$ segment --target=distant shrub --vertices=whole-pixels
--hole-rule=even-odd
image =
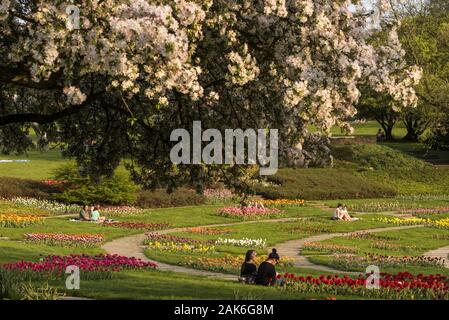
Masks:
[[[51,192],[56,192],[58,187],[47,185],[41,182],[27,179],[23,179],[6,177],[0,177],[0,197],[8,199],[19,197],[32,198],[38,198],[45,199],[49,198]]]
[[[55,180],[64,181],[65,190],[61,193],[53,194],[53,198],[58,201],[67,203],[86,204],[91,204],[98,203],[103,204],[118,205],[135,203],[137,187],[129,178],[126,174],[121,173],[117,173],[111,178],[104,178],[98,183],[93,182],[89,177],[85,177],[80,175],[75,165],[69,164],[59,168],[56,172]]]
[[[193,191],[185,188],[180,188],[172,193],[168,193],[163,189],[158,189],[154,191],[139,191],[137,198],[136,205],[145,208],[154,208],[173,207],[186,206],[197,205],[202,204],[206,202],[206,197],[199,195]]]

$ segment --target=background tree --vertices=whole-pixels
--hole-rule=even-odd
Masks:
[[[111,175],[122,159],[127,159],[127,165],[135,180],[147,187],[164,186],[171,188],[190,181],[201,185],[213,177],[236,181],[235,186],[249,179],[248,171],[239,166],[196,165],[174,166],[169,158],[171,146],[170,132],[178,128],[191,129],[193,120],[202,120],[203,129],[252,128],[275,128],[280,130],[280,154],[287,160],[292,156],[299,165],[325,165],[330,163],[330,154],[326,152],[327,136],[334,124],[350,131],[350,125],[344,120],[355,114],[361,87],[368,87],[376,92],[390,96],[398,108],[414,106],[417,100],[412,87],[419,81],[420,69],[403,63],[403,52],[394,27],[387,26],[387,42],[376,47],[367,42],[370,36],[366,16],[349,10],[352,0],[299,0],[293,1],[275,0],[137,0],[73,1],[80,8],[81,20],[80,29],[67,28],[66,2],[4,1],[0,11],[0,83],[4,84],[6,99],[0,118],[0,126],[27,136],[32,123],[44,126],[48,143],[59,143],[67,156],[73,157],[93,178]],[[23,108],[18,109],[14,99],[23,100]],[[310,124],[316,126],[318,133],[309,133]],[[9,146],[23,149],[24,141]]]

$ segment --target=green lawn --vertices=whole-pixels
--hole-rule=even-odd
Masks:
[[[51,150],[44,153],[37,151],[28,151],[26,155],[0,155],[0,159],[5,160],[30,160],[30,162],[24,163],[0,163],[0,177],[5,177],[24,178],[38,180],[50,179],[53,176],[54,170],[64,163],[68,161],[62,157],[60,150]]]
[[[73,295],[98,299],[136,299],[143,300],[152,299],[156,300],[179,299],[228,300],[245,300],[249,299],[254,300],[260,300],[264,299],[277,300],[324,299],[329,296],[335,297],[335,295],[323,295],[309,294],[305,295],[276,288],[270,288],[251,285],[245,285],[230,281],[210,279],[203,277],[170,272],[156,271],[141,272],[139,271],[124,271],[111,280],[81,280],[79,291],[67,291],[67,295]],[[63,285],[59,282],[54,282],[53,285],[64,291]],[[338,296],[338,299],[357,299],[357,297],[343,296]],[[312,272],[305,274],[316,275],[320,273]]]
[[[358,136],[376,136],[377,132],[381,127],[376,121],[368,121],[363,124],[351,123],[354,129],[354,133],[351,135]],[[398,122],[393,130],[393,136],[397,139],[401,139],[406,136],[407,132],[405,127],[402,122]],[[339,127],[334,126],[331,130],[332,136],[341,136],[345,135]],[[312,132],[316,130],[314,126],[311,126],[310,129]]]
[[[242,238],[259,239],[265,239],[267,244],[267,248],[257,249],[258,255],[266,255],[268,249],[273,247],[277,244],[291,240],[300,239],[323,233],[346,232],[391,226],[383,222],[373,221],[373,217],[382,217],[382,215],[366,215],[360,220],[352,223],[348,223],[341,221],[332,221],[328,212],[323,213],[319,212],[310,220],[299,220],[295,222],[268,222],[222,227],[216,229],[225,229],[232,232],[224,235],[202,235],[185,232],[174,233],[173,235],[201,240],[216,240],[220,238],[244,239]],[[224,245],[216,246],[216,252],[208,254],[192,253],[173,253],[150,249],[146,249],[145,253],[149,258],[171,264],[182,265],[186,265],[188,261],[205,257],[210,258],[221,258],[229,255],[238,256],[243,256],[249,248]],[[288,267],[281,267],[279,272],[296,272],[298,268]],[[236,274],[236,269],[223,267],[222,271]],[[304,229],[308,227],[312,227],[322,229],[311,232]],[[198,267],[196,268],[215,271],[207,267],[202,268]],[[283,257],[283,252],[278,253]]]
[[[423,227],[425,228],[417,228],[393,231],[381,232],[374,234],[375,237],[383,237],[378,239],[365,239],[345,237],[337,237],[319,243],[352,247],[356,249],[357,255],[362,256],[366,253],[388,256],[419,256],[428,251],[449,245],[449,230],[444,230],[433,228]],[[331,257],[332,249],[327,252],[318,252],[309,250],[305,250],[301,253],[309,257],[309,260],[315,263],[322,264],[339,270],[363,272],[365,268],[348,265],[346,263],[341,263]],[[381,272],[396,273],[404,271],[408,271],[415,274],[421,273],[426,274],[442,274],[449,275],[449,270],[443,267],[431,266],[423,266],[407,265],[405,264],[400,266],[384,266],[380,265]],[[389,247],[384,247],[385,243]]]

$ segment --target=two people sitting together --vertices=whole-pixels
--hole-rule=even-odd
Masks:
[[[280,257],[277,253],[277,250],[273,248],[271,252],[266,260],[260,264],[258,268],[255,261],[256,255],[256,250],[251,250],[247,251],[245,258],[245,262],[242,264],[240,278],[244,283],[268,286],[279,284],[277,277],[278,273],[276,271],[275,266],[279,263]]]
[[[340,203],[337,206],[337,207],[332,218],[332,220],[355,221],[360,219],[359,218],[353,217],[350,216],[347,210],[347,206]]]
[[[84,205],[79,214],[79,220],[82,221],[103,222],[107,219],[103,215],[102,217],[99,211],[100,207],[99,205],[91,206]]]

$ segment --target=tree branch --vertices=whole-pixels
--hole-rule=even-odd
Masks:
[[[62,118],[79,113],[92,103],[101,93],[98,93],[87,98],[85,102],[80,105],[73,105],[60,111],[49,114],[31,113],[25,113],[11,114],[0,117],[0,126],[4,126],[9,124],[20,123],[29,123],[31,122],[41,124],[46,124],[54,122]]]

